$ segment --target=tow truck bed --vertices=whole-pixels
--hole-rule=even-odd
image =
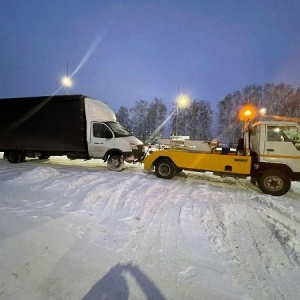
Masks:
[[[171,149],[165,149],[163,150],[155,151],[149,155],[144,158],[144,170],[149,171],[155,167],[159,161],[164,160],[168,160],[172,161],[175,166],[179,169],[183,169],[197,171],[208,171],[229,176],[243,176],[244,177],[249,175],[251,168],[251,156],[240,156],[229,154],[222,154],[206,153],[187,150]]]

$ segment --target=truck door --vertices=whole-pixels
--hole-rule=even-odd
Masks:
[[[292,129],[292,126],[285,126],[271,125],[273,126],[268,125],[266,131],[266,137],[263,156],[265,162],[266,161],[276,163],[276,162],[280,163],[284,163],[289,165],[293,167],[292,169],[299,169],[300,161],[299,162],[300,153],[299,149],[290,134],[293,130],[297,130],[296,127]]]
[[[114,148],[115,142],[114,135],[110,128],[104,123],[97,122],[93,122],[91,128],[91,135],[90,150],[90,154],[92,157],[99,158],[103,158],[105,154],[109,149]]]

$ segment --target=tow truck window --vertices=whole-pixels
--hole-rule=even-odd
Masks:
[[[283,134],[287,137],[289,141],[293,143],[297,150],[300,151],[300,129],[298,127],[294,126],[286,126],[282,128],[282,130]]]
[[[295,126],[268,126],[267,131],[267,141],[271,141],[292,142],[296,148],[296,149],[300,151],[300,129]]]
[[[284,138],[282,137],[280,128],[277,126],[268,126],[267,129],[267,140],[270,141],[284,141]]]

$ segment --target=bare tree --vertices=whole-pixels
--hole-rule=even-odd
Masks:
[[[140,138],[142,139],[140,140],[145,140],[148,127],[148,119],[147,121],[148,108],[149,106],[147,101],[143,100],[137,100],[134,107],[129,110],[132,114],[132,123],[133,127],[134,135]]]
[[[147,128],[147,133],[149,137],[149,139],[151,135],[151,138],[159,135],[161,136],[165,126],[165,124],[167,109],[166,105],[162,102],[162,100],[156,97],[150,104],[148,109],[147,116],[147,120],[146,122],[148,127]]]
[[[132,121],[130,119],[129,111],[127,107],[121,106],[119,110],[116,114],[117,121],[121,123],[121,125],[129,131],[131,131],[133,130]]]

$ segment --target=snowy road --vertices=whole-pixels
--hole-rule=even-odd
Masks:
[[[96,161],[69,161],[63,158],[52,158],[48,161],[30,160],[15,166],[0,158],[0,299],[245,299],[300,299],[300,183],[293,183],[291,191],[281,198],[263,194],[247,180],[224,179],[208,174],[186,172],[170,180],[157,179],[154,174],[143,172],[141,165],[127,165],[127,169],[119,173],[107,171],[105,165]]]

